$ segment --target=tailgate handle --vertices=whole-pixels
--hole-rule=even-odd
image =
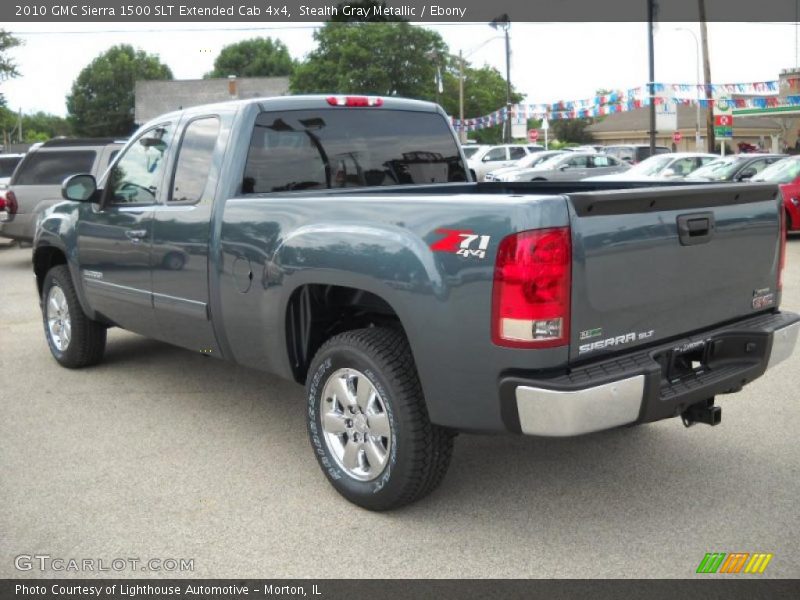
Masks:
[[[708,243],[714,235],[715,229],[714,212],[701,212],[677,216],[677,222],[679,237],[681,245],[692,245]]]

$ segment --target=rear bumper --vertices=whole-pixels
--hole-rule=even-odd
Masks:
[[[34,226],[34,215],[31,213],[17,213],[10,218],[10,220],[4,221],[0,221],[0,237],[5,237],[17,240],[30,242],[33,240]]]
[[[771,368],[790,357],[800,336],[800,316],[785,312],[762,315],[711,330],[683,339],[574,368],[569,373],[535,379],[513,374],[502,379],[500,385],[503,418],[507,429],[531,435],[561,437],[578,435],[631,424],[649,422],[679,415],[690,406],[721,394],[736,392]],[[675,359],[687,356],[687,347],[700,364],[695,370],[687,371],[675,366]]]

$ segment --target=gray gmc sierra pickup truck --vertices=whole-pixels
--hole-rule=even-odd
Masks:
[[[317,460],[332,485],[350,501],[373,510],[391,509],[425,496],[441,482],[450,461],[455,432],[514,432],[540,436],[569,436],[678,416],[687,424],[720,422],[714,396],[735,392],[790,355],[800,332],[800,316],[780,311],[785,219],[777,187],[768,184],[647,186],[635,183],[473,183],[445,113],[434,104],[403,99],[356,96],[305,96],[247,100],[193,108],[157,117],[131,138],[102,178],[76,174],[63,182],[64,201],[50,209],[37,228],[33,259],[47,341],[54,358],[66,368],[84,367],[101,361],[109,325],[305,383],[308,433]]]

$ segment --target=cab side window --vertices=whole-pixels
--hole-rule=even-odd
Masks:
[[[164,165],[171,140],[172,128],[171,124],[162,124],[147,131],[136,140],[125,152],[111,169],[107,185],[108,203],[118,205],[129,205],[154,204],[157,200],[159,187],[163,177]]]
[[[201,200],[206,187],[212,164],[212,159],[220,129],[220,120],[216,117],[209,117],[195,120],[189,123],[185,130],[179,150],[169,198],[169,202],[197,203]]]

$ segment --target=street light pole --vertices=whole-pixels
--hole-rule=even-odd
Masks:
[[[464,63],[463,54],[462,50],[459,50],[459,120],[460,124],[459,135],[459,139],[462,143],[466,143],[466,131],[464,125]]]
[[[648,36],[649,79],[648,85],[649,103],[649,136],[650,156],[655,156],[656,133],[655,81],[654,38],[654,15],[655,9],[654,4],[655,0],[647,0]]]
[[[692,30],[681,27],[676,29],[676,31],[683,31],[689,33],[695,41],[696,48],[696,96],[695,100],[696,104],[696,122],[695,137],[696,151],[701,152],[701,139],[700,128],[701,118],[700,95],[700,81],[701,76],[700,71],[700,43],[696,34]]]
[[[506,117],[504,131],[504,139],[505,143],[511,143],[511,93],[510,70],[510,61],[511,57],[510,44],[510,19],[508,14],[503,14],[491,21],[490,26],[495,29],[503,29],[505,36],[506,60],[506,90],[507,94],[506,103]]]

